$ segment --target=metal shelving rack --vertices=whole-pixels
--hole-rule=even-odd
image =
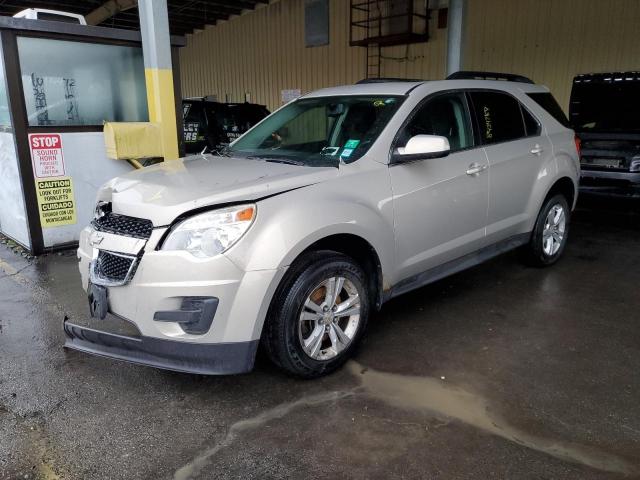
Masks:
[[[381,48],[389,46],[426,42],[429,38],[428,25],[428,5],[424,0],[350,0],[350,45],[366,47],[366,66],[367,78],[379,78],[381,71]]]

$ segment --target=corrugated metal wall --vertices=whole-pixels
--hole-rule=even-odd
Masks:
[[[469,0],[466,36],[465,69],[513,72],[528,76],[538,83],[547,84],[564,109],[568,108],[572,78],[579,73],[630,70],[640,70],[640,2],[636,0]]]
[[[304,0],[280,0],[269,5],[188,37],[188,45],[181,50],[181,73],[183,93],[187,96],[214,94],[221,100],[242,101],[249,92],[251,101],[265,104],[272,110],[281,105],[281,89],[299,89],[304,92],[327,86],[352,83],[365,77],[365,48],[349,46],[349,0],[330,0],[330,45],[308,48],[304,46]],[[640,42],[637,37],[640,21],[640,2],[636,0],[469,0],[466,35],[465,68],[521,73],[549,86],[565,109],[568,104],[572,77],[577,73],[640,68]],[[430,23],[431,39],[426,44],[383,48],[382,76],[437,79],[445,75],[446,29],[436,29],[435,14]]]
[[[314,47],[304,47],[304,0],[280,0],[270,5],[232,19],[188,37],[188,44],[180,52],[182,89],[184,96],[217,95],[219,100],[243,101],[245,92],[250,92],[252,102],[265,104],[272,110],[281,105],[281,89],[300,89],[302,93],[323,87],[353,83],[365,77],[366,48],[349,46],[349,0],[330,0],[330,45]],[[383,49],[383,55],[390,58],[383,61],[381,75],[410,78],[441,78],[444,74],[446,42],[446,30],[437,30],[435,20],[429,25],[433,37],[428,43]]]

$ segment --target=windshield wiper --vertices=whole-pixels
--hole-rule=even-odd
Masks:
[[[305,166],[305,163],[298,161],[289,159],[279,158],[265,158],[265,161],[273,163],[280,163],[284,164],[301,166]]]
[[[279,155],[260,154],[262,155],[252,155],[245,158],[250,159],[258,159],[273,163],[279,163],[293,165],[302,166],[306,165],[303,162],[291,159],[285,158]]]

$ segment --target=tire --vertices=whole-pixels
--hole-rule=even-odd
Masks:
[[[565,196],[561,194],[556,194],[546,201],[540,211],[533,230],[529,244],[523,248],[524,259],[527,264],[537,267],[544,267],[549,266],[557,262],[563,254],[568,239],[569,227],[571,212],[568,202]],[[558,224],[554,223],[559,213],[560,212],[562,219]],[[551,215],[552,209],[555,213],[552,220],[547,218]],[[551,231],[551,238],[549,235]]]
[[[353,353],[366,330],[370,309],[370,295],[362,268],[352,258],[336,252],[324,250],[303,254],[290,268],[274,296],[270,306],[262,336],[262,345],[267,355],[278,367],[295,376],[306,378],[313,378],[328,374],[340,367]],[[339,287],[335,302],[331,302],[331,288]],[[340,315],[347,312],[348,316]]]

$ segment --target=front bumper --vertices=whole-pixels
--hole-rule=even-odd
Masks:
[[[159,251],[154,248],[163,232],[155,230],[146,244],[133,244],[127,238],[108,235],[96,245],[94,230],[90,226],[81,233],[78,252],[79,266],[85,291],[90,286],[90,265],[99,250],[135,255],[138,259],[135,272],[125,284],[107,286],[108,312],[133,324],[140,333],[140,337],[126,337],[65,322],[66,347],[89,353],[172,370],[205,374],[243,373],[251,369],[269,303],[285,269],[246,271],[224,255],[201,260],[186,252]],[[198,298],[212,298],[217,301],[212,321],[203,329],[186,328],[178,319],[194,309],[185,308],[185,302]]]
[[[162,369],[205,375],[236,374],[249,372],[253,367],[258,340],[234,343],[206,344],[174,341],[142,336],[138,337],[131,337],[97,330],[70,323],[65,318],[64,327],[66,338],[65,347],[82,352]]]

